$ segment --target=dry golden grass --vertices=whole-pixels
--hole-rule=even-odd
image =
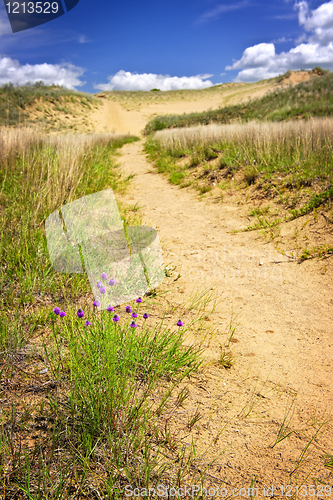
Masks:
[[[195,147],[206,146],[210,146],[217,143],[233,141],[236,144],[251,143],[262,151],[273,143],[285,145],[286,141],[294,143],[295,148],[301,145],[309,150],[313,152],[322,148],[324,139],[326,146],[331,148],[331,140],[333,133],[333,118],[315,118],[307,121],[273,122],[249,122],[245,124],[232,124],[224,125],[212,124],[206,126],[202,125],[194,127],[185,128],[167,129],[156,132],[154,138],[160,145],[163,149],[174,150],[186,150]]]
[[[94,157],[92,150],[96,145],[104,146],[122,140],[127,137],[110,133],[102,134],[86,134],[74,135],[70,134],[46,136],[39,133],[35,130],[27,128],[12,128],[0,127],[0,163],[9,175],[18,168],[17,156],[22,157],[19,161],[23,181],[20,188],[23,196],[29,198],[28,192],[34,192],[39,201],[35,206],[35,215],[40,212],[41,205],[48,208],[60,206],[67,201],[72,200],[79,186],[87,172],[87,166]],[[85,164],[83,168],[83,159]]]

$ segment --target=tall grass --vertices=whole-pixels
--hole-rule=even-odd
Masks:
[[[197,149],[208,147],[216,147],[225,152],[226,148],[232,152],[233,147],[238,157],[233,160],[239,165],[245,162],[257,162],[258,168],[271,166],[275,171],[280,169],[288,171],[289,165],[284,165],[286,161],[303,162],[302,169],[304,173],[305,163],[316,171],[316,166],[320,166],[322,173],[331,173],[331,167],[333,147],[331,140],[333,131],[333,119],[325,118],[305,121],[281,123],[263,122],[252,122],[245,124],[213,125],[158,131],[154,136],[154,140],[166,151],[172,156],[178,156],[184,152],[192,152]]]
[[[303,215],[322,204],[329,199],[333,199],[333,147],[332,142],[333,118],[314,118],[306,121],[293,121],[280,123],[266,122],[252,122],[241,124],[220,125],[214,124],[202,126],[157,131],[146,143],[146,150],[155,162],[159,172],[168,172],[170,182],[184,186],[196,183],[202,193],[209,190],[213,182],[218,183],[237,173],[237,181],[242,188],[252,184],[267,196],[276,197],[277,201],[292,209],[291,217]],[[297,202],[291,207],[289,192],[295,190],[298,194]],[[199,171],[202,166],[204,171]]]
[[[219,125],[215,124],[181,129],[164,130],[156,132],[151,143],[171,157],[179,157],[202,152],[208,149],[221,153],[220,163],[223,167],[223,157],[228,164],[233,164],[235,168],[249,164],[254,165],[258,172],[270,172],[293,173],[302,177],[311,178],[318,175],[324,178],[332,178],[332,157],[333,147],[331,139],[333,131],[333,119],[326,118],[284,123],[268,123],[252,122],[245,124]]]
[[[81,196],[110,187],[116,191],[123,190],[129,181],[118,172],[114,159],[115,150],[125,143],[136,139],[128,136],[116,136],[111,134],[51,137],[44,136],[27,129],[13,129],[1,128],[0,133],[0,281],[1,300],[0,307],[2,316],[7,316],[20,308],[24,309],[38,302],[52,299],[69,294],[72,298],[88,289],[86,277],[79,275],[57,275],[53,270],[49,260],[44,227],[44,222],[48,215],[65,204]],[[21,321],[26,325],[30,321],[23,316]]]

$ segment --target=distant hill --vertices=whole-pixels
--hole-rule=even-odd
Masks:
[[[220,107],[218,109],[201,112],[178,115],[165,115],[156,117],[148,123],[145,129],[145,134],[166,128],[195,126],[200,124],[219,123],[246,122],[252,120],[286,121],[292,119],[306,119],[313,117],[333,116],[333,73],[317,67],[311,71],[289,72],[276,78],[274,87],[263,97],[252,99],[245,103]]]
[[[46,86],[41,81],[31,85],[15,86],[10,83],[0,87],[0,125],[5,126],[15,126],[19,125],[32,126],[38,124],[47,131],[66,129],[72,129],[89,130],[90,124],[85,115],[93,108],[97,107],[100,100],[89,94],[70,90],[60,86]]]
[[[255,120],[265,120],[280,121],[300,118],[304,119],[314,116],[333,116],[333,73],[316,67],[313,71],[290,71],[277,77],[252,83],[241,83],[231,82],[202,89],[151,92],[137,91],[104,91],[94,95],[65,88],[57,85],[47,86],[41,82],[19,86],[8,84],[0,87],[0,126],[15,127],[19,125],[37,127],[47,132],[79,132],[130,131],[138,135],[143,129],[145,134],[166,128],[190,126],[199,124],[218,123],[228,123]]]

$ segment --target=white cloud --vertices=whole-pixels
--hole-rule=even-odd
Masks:
[[[89,43],[89,41],[85,35],[79,35],[78,37],[78,41],[80,44]]]
[[[333,42],[333,1],[323,4],[315,10],[311,12],[311,16],[308,16],[308,7],[307,3],[303,1],[294,6],[299,8],[299,23],[304,26],[305,31],[314,33],[309,38],[309,42],[314,44],[317,43],[321,45],[327,45]]]
[[[276,39],[272,40],[271,44],[272,43],[277,44],[283,43],[286,43],[292,41],[292,39],[291,38],[287,38],[283,36],[283,37]]]
[[[265,67],[269,64],[271,60],[275,55],[275,47],[273,43],[262,43],[251,47],[247,48],[243,53],[241,60],[237,61],[231,66],[227,66],[225,69],[227,70],[245,68],[249,68],[254,67],[254,68]]]
[[[186,89],[203,89],[214,85],[211,81],[206,79],[214,75],[200,75],[189,77],[172,77],[168,75],[159,75],[151,73],[146,73],[140,74],[128,72],[121,70],[114,75],[108,77],[109,82],[105,84],[95,84],[94,88],[102,90],[135,90],[148,91],[154,88],[157,88],[164,91]]]
[[[261,43],[252,47],[248,47],[244,52],[240,60],[234,62],[231,66],[227,66],[225,70],[241,70],[235,79],[236,82],[250,82],[273,77],[283,73],[289,69],[294,70],[298,70],[302,68],[311,69],[316,66],[321,66],[328,69],[333,70],[333,0],[323,4],[319,7],[309,13],[308,3],[304,0],[295,3],[294,8],[298,10],[298,17],[299,23],[309,35],[305,33],[299,37],[296,42],[296,46],[287,52],[283,52],[276,54],[274,43]]]
[[[0,56],[0,85],[11,82],[15,84],[23,85],[28,82],[34,83],[34,82],[42,80],[47,85],[55,84],[62,85],[70,89],[86,84],[78,78],[84,74],[84,69],[73,65],[69,63],[59,64],[49,64],[45,63],[32,65],[28,64],[22,65],[16,60],[9,58],[11,57]]]
[[[248,2],[245,0],[241,2],[228,5],[224,5],[222,4],[217,6],[211,10],[208,11],[202,15],[201,15],[197,21],[197,24],[199,24],[212,20],[219,18],[221,14],[234,10],[236,10],[244,7],[248,5]]]

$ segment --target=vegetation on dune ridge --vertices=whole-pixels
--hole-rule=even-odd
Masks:
[[[28,84],[21,86],[15,86],[11,83],[0,86],[0,125],[11,126],[15,126],[21,124],[25,124],[29,119],[29,112],[26,108],[36,103],[44,103],[54,105],[56,110],[67,112],[66,103],[80,104],[84,107],[88,109],[99,101],[95,97],[89,94],[67,89],[61,86],[57,85],[48,86],[43,84],[43,82],[37,82],[34,84]]]
[[[320,76],[287,88],[277,88],[261,98],[251,100],[247,103],[222,107],[215,110],[179,115],[169,115],[157,116],[147,124],[144,131],[145,135],[167,128],[189,127],[201,124],[206,125],[212,123],[230,124],[236,121],[241,122],[247,122],[252,120],[273,121],[285,121],[294,119],[329,116],[333,116],[333,73],[316,67],[312,72]],[[288,72],[275,80],[278,84],[289,76]]]

